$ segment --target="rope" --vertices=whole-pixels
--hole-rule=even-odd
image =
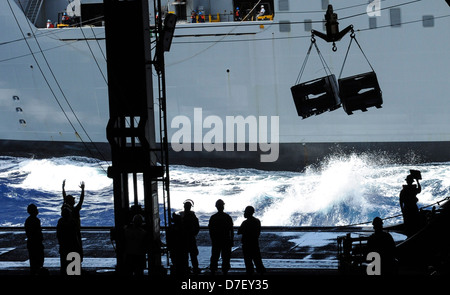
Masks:
[[[371,67],[372,71],[374,71],[374,70],[370,62],[365,54],[356,38],[353,35],[353,38],[361,51],[363,55],[370,67]]]
[[[340,72],[338,80],[339,79],[340,79],[342,75],[344,67],[346,63],[349,51],[351,47],[352,42],[355,41],[363,55],[370,67],[373,72],[375,72],[375,71],[362,48],[356,38],[355,35],[354,31],[352,30],[350,37],[351,37],[347,50]]]
[[[304,70],[306,66],[307,61],[309,57],[313,44],[315,41],[314,42],[312,37],[311,41],[312,41],[310,45],[305,58],[301,68],[295,84],[295,85],[299,84],[300,81],[303,74]]]
[[[341,68],[340,73],[338,79],[340,79],[342,75],[343,70],[347,59],[348,55],[352,42],[354,38],[351,38],[348,46],[346,54],[344,59],[343,64]]]
[[[446,201],[450,199],[450,197],[445,197],[445,198],[441,200],[431,204],[424,206],[419,209],[422,209],[427,208],[436,205],[440,205],[440,203]],[[358,223],[350,224],[342,226],[343,227],[352,227],[361,225],[368,224],[372,223],[372,221],[366,221],[368,222],[364,222]],[[383,221],[386,220],[395,218],[403,216],[401,215],[403,214],[399,214],[391,216],[383,218],[382,219]]]
[[[313,34],[311,38],[311,43],[309,47],[305,58],[296,81],[295,85],[299,84],[300,81],[303,74],[313,46],[314,45],[319,57],[319,59],[321,62],[326,74],[331,76],[332,72],[331,70],[328,66],[325,59],[321,53],[317,45]]]
[[[316,43],[314,43],[316,49],[319,56],[319,58],[321,62],[326,74],[329,75],[333,74],[332,73],[325,60],[325,59],[321,53]],[[328,73],[327,71],[328,69]]]
[[[51,86],[49,81],[45,75],[41,66],[32,50],[30,45],[25,35],[15,14],[9,0],[6,0],[8,4],[13,16],[26,44],[44,80],[57,103],[65,117],[71,126],[75,133],[82,143],[86,149],[96,161],[98,166],[106,173],[107,172],[95,157],[85,141],[81,137],[78,133],[73,123],[70,119],[65,111],[54,90]],[[89,140],[102,158],[105,159],[105,158],[101,152],[97,147],[88,134],[78,118],[75,113],[68,101],[49,64],[40,45],[32,28],[29,22],[27,22],[30,29],[32,33],[40,52],[41,53],[48,68],[63,97],[71,110],[76,119],[88,138]],[[20,6],[22,4],[19,2]]]

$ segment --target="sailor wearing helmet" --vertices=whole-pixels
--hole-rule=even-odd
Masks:
[[[257,17],[261,16],[265,15],[265,12],[264,5],[261,5],[261,8],[257,16],[259,16]]]
[[[199,232],[199,223],[198,219],[195,214],[191,209],[194,205],[194,202],[190,199],[188,199],[183,202],[184,206],[184,211],[180,213],[181,219],[181,229],[182,239],[184,246],[186,250],[185,255],[185,259],[188,259],[188,255],[190,256],[192,267],[195,274],[199,273],[198,261],[197,257],[199,253],[196,241],[196,237]],[[188,260],[186,264],[188,266]]]
[[[407,183],[402,189],[399,196],[401,209],[403,216],[407,236],[411,236],[413,234],[418,230],[420,223],[420,217],[419,210],[417,204],[418,200],[417,196],[421,191],[421,186],[418,178],[416,179],[417,185],[413,184],[414,180],[414,176],[410,174],[405,179]]]

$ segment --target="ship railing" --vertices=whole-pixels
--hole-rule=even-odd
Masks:
[[[367,267],[367,262],[366,257],[368,253],[368,248],[367,243],[370,236],[364,236],[352,237],[350,233],[348,233],[344,236],[340,236],[337,238],[338,260],[338,270],[343,273],[359,273],[364,271]]]

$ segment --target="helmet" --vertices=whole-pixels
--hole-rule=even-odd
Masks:
[[[244,212],[250,214],[248,215],[253,215],[255,211],[254,207],[250,206],[248,206],[246,207]]]
[[[375,217],[373,220],[372,224],[375,226],[380,225],[384,224],[383,223],[382,219],[379,217]]]
[[[189,199],[187,199],[182,203],[184,204],[189,203],[193,208],[194,204],[193,200]]]

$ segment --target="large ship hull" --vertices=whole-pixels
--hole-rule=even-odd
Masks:
[[[450,42],[445,38],[450,22],[450,7],[443,1],[380,2],[379,16],[367,14],[367,1],[330,1],[339,15],[341,28],[353,24],[356,37],[377,74],[384,101],[382,108],[347,115],[342,108],[304,119],[298,116],[290,90],[295,83],[311,39],[310,28],[323,32],[324,1],[275,1],[273,21],[259,21],[200,23],[178,23],[170,52],[166,53],[167,104],[171,163],[232,168],[241,167],[282,170],[299,170],[333,153],[352,152],[388,153],[403,161],[450,161],[450,117],[448,113],[450,86]],[[32,26],[14,0],[0,3],[0,22],[5,29],[0,38],[0,151],[2,155],[83,155],[109,159],[109,148],[106,138],[106,126],[109,116],[103,27],[40,29]],[[337,45],[338,51],[332,51],[332,45],[321,40],[316,41],[330,70],[337,75],[341,69],[350,38],[346,36]],[[359,50],[351,47],[342,76],[367,72],[370,68]],[[312,53],[301,79],[307,81],[326,74],[317,56]],[[132,53],[132,49],[124,48],[124,55]]]

